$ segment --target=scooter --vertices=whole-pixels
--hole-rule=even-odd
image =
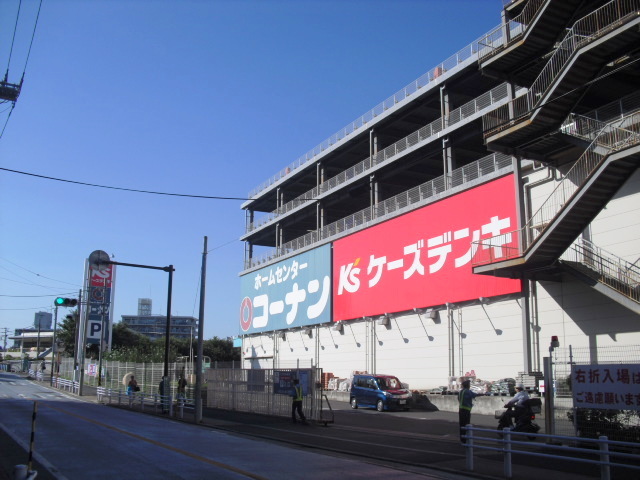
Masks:
[[[494,417],[500,420],[497,428],[499,437],[502,438],[504,428],[508,428],[512,431],[517,432],[536,434],[540,430],[540,426],[535,421],[535,413],[541,413],[541,400],[538,398],[533,398],[526,401],[523,408],[516,409],[512,406],[505,405],[506,411],[497,410]],[[528,436],[528,440],[535,440],[536,436]]]

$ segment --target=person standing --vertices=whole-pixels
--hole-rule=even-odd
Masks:
[[[132,375],[127,385],[127,395],[133,395],[136,390],[137,392],[138,386],[137,381],[136,381],[134,376]]]
[[[180,374],[178,381],[177,388],[177,400],[179,404],[181,402],[184,403],[186,399],[186,388],[188,384],[183,374]]]
[[[459,415],[460,437],[460,441],[465,444],[467,439],[463,438],[466,432],[463,428],[470,424],[471,415],[471,411],[473,407],[473,399],[478,396],[482,396],[484,394],[480,394],[470,391],[470,380],[466,380],[462,382],[463,389],[458,393],[459,403]]]
[[[296,411],[302,423],[307,424],[306,419],[302,410],[303,394],[303,389],[301,385],[299,385],[299,380],[294,378],[293,382],[292,397],[293,398],[292,405],[292,423],[297,424]]]

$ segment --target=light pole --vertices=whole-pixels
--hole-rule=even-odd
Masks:
[[[558,336],[552,336],[549,349],[549,357],[544,357],[543,360],[544,372],[545,390],[544,394],[545,402],[545,430],[547,434],[551,435],[555,434],[554,404],[555,390],[553,370],[553,361],[552,357],[554,349],[560,346]]]
[[[164,368],[163,371],[163,390],[160,395],[164,395],[169,386],[168,383],[168,373],[169,341],[171,321],[171,309],[172,289],[173,273],[175,270],[173,265],[163,267],[135,264],[112,261],[107,253],[96,249],[89,257],[89,262],[92,269],[100,270],[101,266],[112,265],[127,266],[131,267],[157,270],[161,270],[169,273],[168,286],[167,309],[167,314],[165,336]]]

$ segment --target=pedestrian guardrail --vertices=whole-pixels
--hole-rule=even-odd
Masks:
[[[498,452],[502,452],[504,456],[504,478],[512,478],[512,454],[526,455],[596,465],[600,466],[600,479],[605,480],[611,480],[610,467],[617,467],[640,470],[640,456],[636,453],[628,453],[619,450],[624,449],[632,451],[637,451],[639,445],[635,443],[609,440],[607,436],[601,436],[597,439],[572,437],[555,435],[515,432],[508,428],[500,431],[467,425],[464,429],[467,433],[462,438],[467,439],[464,445],[466,453],[466,468],[470,471],[474,471],[474,449]],[[533,444],[531,440],[544,439],[546,443]],[[631,463],[619,463],[623,459],[627,459]],[[475,433],[489,433],[484,437]],[[530,449],[535,445],[537,452]],[[612,451],[610,447],[617,448]],[[579,457],[571,454],[579,454]]]
[[[75,394],[79,394],[79,387],[80,385],[78,381],[75,381],[57,377],[53,377],[52,386],[56,388],[68,391]]]
[[[138,408],[142,411],[152,409],[154,413],[167,413],[171,416],[176,416],[181,419],[184,418],[185,411],[195,413],[195,404],[191,400],[184,398],[177,398],[175,404],[173,397],[169,395],[150,394],[143,392],[134,392],[130,394],[122,390],[116,390],[104,387],[97,387],[97,400],[110,405],[115,404],[119,406],[129,406],[129,408]]]

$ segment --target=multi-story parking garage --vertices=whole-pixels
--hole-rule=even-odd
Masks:
[[[239,326],[245,367],[279,368],[316,365],[338,377],[349,377],[354,370],[395,374],[414,389],[428,389],[469,373],[486,380],[540,372],[552,336],[558,336],[561,345],[587,349],[593,363],[610,347],[640,345],[640,175],[637,169],[640,154],[640,0],[515,0],[505,3],[499,25],[381,103],[254,189],[243,208],[246,212],[245,252]]]

